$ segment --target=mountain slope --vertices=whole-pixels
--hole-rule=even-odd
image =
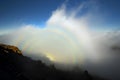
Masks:
[[[96,77],[91,76],[88,72],[88,71],[83,72],[81,71],[65,71],[59,70],[54,67],[54,65],[48,66],[47,66],[43,63],[40,61],[35,61],[27,57],[23,56],[21,52],[17,47],[3,44],[0,44],[0,80],[103,80],[103,79]]]

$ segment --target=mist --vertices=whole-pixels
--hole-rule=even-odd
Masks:
[[[120,74],[120,69],[119,71],[120,63],[119,64],[120,56],[120,48],[119,50],[120,45],[119,40],[120,42],[120,31],[112,31],[114,30],[108,31],[104,31],[98,32],[94,30],[92,30],[90,24],[95,24],[91,22],[92,18],[92,16],[97,14],[92,15],[92,11],[91,10],[89,11],[85,14],[81,16],[77,16],[83,9],[88,4],[84,3],[79,6],[74,10],[67,11],[65,4],[64,4],[60,7],[54,11],[53,11],[51,16],[50,17],[46,22],[45,26],[42,28],[38,26],[31,24],[22,25],[21,28],[19,28],[11,32],[4,34],[1,35],[0,42],[9,44],[14,45],[20,48],[20,49],[23,53],[23,55],[30,57],[33,59],[38,60],[42,60],[46,63],[52,62],[56,64],[61,63],[59,64],[72,65],[79,66],[80,68],[88,70],[90,73],[98,75],[115,80],[116,79],[120,79],[120,77],[116,75]]]

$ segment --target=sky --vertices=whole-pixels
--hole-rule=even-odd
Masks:
[[[26,0],[0,0],[0,28],[3,29],[16,28],[16,24],[18,28],[19,27],[21,27],[17,25],[27,24],[42,25],[44,25],[48,18],[51,16],[52,12],[62,5],[62,4],[66,2],[66,3],[68,10],[72,8],[76,7],[82,3],[85,2],[90,1],[92,2],[88,5],[89,7],[86,6],[82,12],[82,14],[86,13],[91,6],[95,8],[94,9],[93,14],[99,14],[94,16],[97,16],[92,20],[97,23],[96,24],[91,26],[96,27],[99,29],[99,27],[105,28],[107,27],[107,29],[116,27],[118,28],[120,24],[119,22],[120,20],[120,15],[119,17],[120,12],[119,7],[120,7],[119,2],[119,0],[108,0],[110,1],[104,0],[67,0],[69,1],[61,0],[43,0],[30,0],[32,1]],[[104,18],[103,21],[104,19],[103,23],[102,20],[100,24],[99,22],[98,24],[97,19],[98,21],[100,17]],[[101,25],[98,27],[95,25],[99,25],[97,24]],[[80,16],[81,16],[81,14],[77,14]],[[96,7],[96,11],[95,9]]]
[[[30,57],[35,60],[41,60],[45,62],[45,63],[49,63],[48,59],[49,60],[51,61],[55,64],[63,64],[67,66],[68,67],[67,65],[76,66],[76,65],[81,67],[80,68],[86,69],[91,73],[102,76],[102,77],[109,78],[113,80],[119,80],[120,78],[119,76],[117,76],[120,72],[120,63],[118,62],[120,59],[120,49],[119,51],[120,43],[120,29],[119,31],[120,25],[120,9],[119,0],[64,0],[0,0],[0,43],[3,43],[17,46],[23,53],[24,56],[26,56]]]

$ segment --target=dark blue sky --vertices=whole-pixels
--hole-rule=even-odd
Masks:
[[[44,0],[0,0],[0,25],[1,27],[6,26],[13,25],[11,26],[17,25],[23,23],[39,24],[38,23],[40,24],[46,20],[51,14],[51,11],[55,10],[57,7],[63,3],[63,0],[58,0],[57,2],[54,0],[42,1]]]
[[[65,1],[66,0],[0,0],[0,29],[4,28],[4,29],[6,28],[15,27],[22,24],[29,24],[40,25],[44,24],[45,21],[51,16],[52,12],[62,5]],[[100,13],[96,16],[100,16],[99,15],[103,17],[104,17],[104,22],[100,25],[98,26],[107,26],[108,28],[111,27],[118,27],[116,28],[120,27],[120,0],[92,0],[91,1],[96,2],[96,7],[98,7],[98,12]],[[90,1],[91,0],[72,0],[68,0],[67,5],[67,7],[68,9],[74,7],[78,6],[79,4],[86,1]],[[97,22],[96,25],[92,25],[95,26],[97,26]],[[84,10],[83,13],[85,12]],[[98,19],[93,19],[96,20]]]
[[[99,1],[101,14],[104,15],[105,19],[104,17],[105,21],[105,25],[107,26],[114,27],[120,27],[120,0],[101,0]]]

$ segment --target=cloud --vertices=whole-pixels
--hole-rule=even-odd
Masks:
[[[50,18],[46,21],[46,25],[44,29],[39,28],[39,26],[29,25],[25,25],[23,26],[19,29],[12,33],[8,35],[9,41],[6,39],[7,41],[6,42],[14,45],[19,46],[22,51],[29,53],[30,54],[23,54],[26,55],[32,55],[33,58],[33,56],[32,54],[39,56],[41,56],[41,54],[45,56],[51,56],[51,55],[56,59],[55,62],[64,63],[75,64],[77,63],[82,64],[84,60],[84,57],[86,57],[88,52],[92,55],[90,56],[95,56],[95,50],[92,49],[95,48],[95,47],[92,42],[89,33],[90,35],[89,30],[87,25],[88,19],[89,17],[86,15],[76,18],[76,16],[80,9],[80,11],[81,11],[84,5],[79,6],[76,10],[72,11],[70,11],[69,15],[68,13],[64,4],[59,8],[53,12]],[[87,57],[92,59],[94,59],[91,57]],[[84,50],[87,49],[87,52]]]
[[[43,29],[37,28],[31,25],[28,25],[18,30],[15,30],[17,31],[10,34],[5,37],[3,37],[3,39],[6,38],[6,43],[18,46],[23,52],[25,52],[29,53],[30,54],[25,54],[23,53],[23,54],[28,56],[32,55],[31,57],[38,55],[36,56],[46,55],[44,56],[50,55],[54,55],[52,56],[56,58],[56,61],[61,62],[65,62],[63,61],[69,62],[74,56],[74,54],[76,54],[78,50],[76,49],[78,49],[76,45],[78,43],[74,42],[74,39],[70,38],[73,36],[71,36],[65,32],[62,31],[62,32],[56,29],[49,28]],[[68,57],[67,59],[65,58]],[[5,42],[4,40],[3,42]],[[38,56],[37,58],[39,58]]]
[[[100,51],[99,50],[99,54],[102,56],[102,60],[101,58],[100,62],[96,63],[91,63],[93,62],[87,61],[84,65],[85,69],[87,69],[91,72],[95,74],[98,73],[96,74],[103,76],[101,77],[105,77],[109,79],[116,80],[120,79],[120,77],[116,75],[120,74],[119,71],[120,71],[119,67],[120,67],[119,59],[120,61],[120,53],[119,55],[120,51],[119,49],[120,43],[120,37],[119,39],[120,35],[120,31],[119,30],[117,31],[107,31],[109,32],[104,31],[99,33],[93,33],[95,34],[94,37],[95,43],[97,43],[97,45]],[[116,48],[117,49],[114,49],[114,45]]]

